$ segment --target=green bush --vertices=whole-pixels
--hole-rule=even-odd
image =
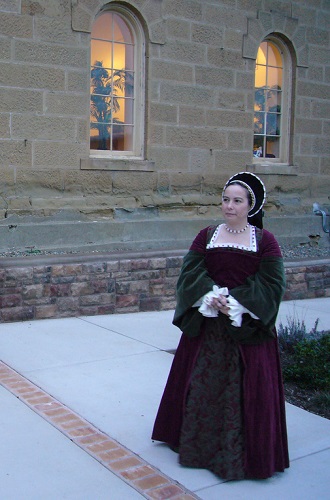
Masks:
[[[289,353],[293,353],[295,347],[297,343],[306,338],[307,334],[306,326],[303,319],[301,322],[300,320],[292,317],[287,317],[287,325],[280,324],[278,328],[278,334],[279,344],[281,352],[287,351]]]
[[[293,353],[296,345],[304,339],[320,338],[324,332],[320,332],[317,330],[319,321],[319,319],[316,319],[313,327],[308,333],[304,320],[301,320],[295,317],[287,317],[287,324],[284,326],[281,322],[278,328],[278,334],[279,344],[281,352]]]
[[[324,333],[320,338],[305,338],[297,341],[293,347],[291,362],[283,368],[284,379],[288,381],[293,381],[297,383],[302,387],[325,391],[330,390],[330,333]]]

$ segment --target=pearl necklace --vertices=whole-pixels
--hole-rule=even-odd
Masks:
[[[242,229],[238,230],[232,229],[227,226],[227,224],[225,224],[225,228],[229,233],[240,234],[238,233],[243,233],[250,225],[249,223]]]

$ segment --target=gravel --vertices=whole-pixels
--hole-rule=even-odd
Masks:
[[[6,251],[0,252],[0,258],[31,257],[39,256],[44,255],[59,255],[92,254],[96,254],[100,252],[96,251],[90,251],[86,252],[71,250],[44,250],[34,249],[33,247],[29,247],[25,250],[17,249],[13,248]]]
[[[320,259],[326,259],[330,258],[330,247],[329,245],[321,247],[307,243],[308,244],[288,245],[281,245],[281,250],[285,261],[290,261]],[[93,250],[89,249],[88,251],[68,250],[40,250],[33,247],[27,247],[24,250],[15,248],[0,252],[0,258],[33,257],[44,255],[54,256],[55,255],[97,255],[98,253],[102,254],[107,253],[103,250]]]
[[[285,261],[298,260],[324,259],[330,258],[330,246],[324,246],[320,247],[306,244],[304,245],[285,245],[281,246],[281,250]]]

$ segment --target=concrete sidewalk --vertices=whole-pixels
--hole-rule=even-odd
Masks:
[[[257,499],[324,500],[329,498],[330,484],[329,468],[330,458],[330,422],[287,403],[287,414],[291,467],[284,473],[262,481],[223,482],[209,471],[184,468],[178,464],[176,454],[160,443],[153,443],[150,439],[151,430],[173,357],[169,352],[176,348],[181,332],[171,324],[173,311],[85,317],[0,324],[0,427],[1,431],[0,448],[0,498],[6,500],[97,500],[127,500],[140,498],[167,499]],[[282,303],[278,320],[284,324],[293,317],[304,321],[309,330],[319,319],[318,330],[330,328],[330,299],[312,299]]]

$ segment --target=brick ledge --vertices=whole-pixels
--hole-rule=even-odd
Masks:
[[[111,253],[103,254],[45,255],[36,257],[0,259],[0,322],[7,322],[68,317],[168,310],[174,309],[176,304],[175,289],[185,251],[179,250],[156,251]],[[330,297],[330,259],[316,259],[300,261],[285,262],[287,285],[284,300],[296,300],[308,298]]]

